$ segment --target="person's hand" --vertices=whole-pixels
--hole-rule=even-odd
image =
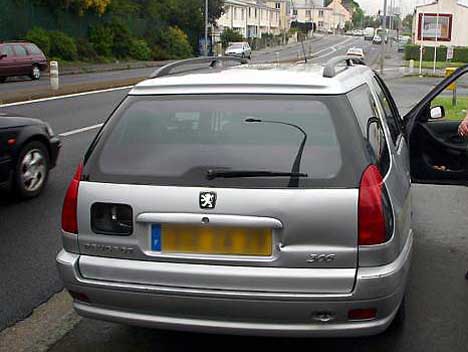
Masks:
[[[463,120],[459,126],[458,131],[459,135],[463,137],[468,137],[468,114],[467,117]]]

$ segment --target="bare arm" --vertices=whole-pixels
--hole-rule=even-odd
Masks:
[[[467,115],[464,120],[463,120],[459,126],[458,131],[459,135],[463,137],[468,137],[468,113]]]

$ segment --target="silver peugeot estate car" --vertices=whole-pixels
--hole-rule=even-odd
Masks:
[[[147,80],[134,87],[97,134],[71,182],[65,198],[62,219],[64,249],[57,256],[59,271],[80,315],[91,318],[157,328],[218,333],[285,336],[353,336],[377,334],[403,319],[405,290],[413,249],[411,218],[411,176],[414,182],[458,184],[468,175],[451,150],[462,147],[463,141],[448,143],[450,134],[456,135],[456,123],[442,120],[444,108],[430,106],[433,97],[445,89],[447,79],[402,119],[382,78],[353,57],[336,57],[324,67],[311,65],[280,66],[227,65],[228,57],[179,61],[162,68]],[[445,154],[444,164],[452,163],[446,173],[434,168]],[[190,65],[206,68],[195,72]],[[442,148],[439,139],[447,137],[446,143]]]

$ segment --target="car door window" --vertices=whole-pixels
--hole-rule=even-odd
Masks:
[[[391,97],[382,89],[381,84],[376,78],[374,84],[377,95],[380,103],[382,107],[385,119],[389,128],[392,140],[395,146],[396,145],[399,137],[402,133],[402,129],[398,114],[394,107],[392,106]]]
[[[390,167],[390,156],[386,141],[384,132],[381,123],[381,115],[377,107],[377,103],[370,90],[369,86],[366,84],[348,93],[348,98],[356,115],[361,130],[367,144],[367,148],[369,152],[372,162],[378,166],[382,174],[385,175]]]
[[[23,46],[19,45],[15,45],[14,48],[14,50],[16,54],[16,56],[23,57],[28,56],[26,49]]]
[[[407,129],[410,133],[411,167],[411,175],[414,183],[432,183],[452,185],[466,185],[468,178],[468,139],[460,136],[458,130],[461,120],[467,115],[468,105],[468,98],[463,88],[468,82],[468,70],[461,68],[456,73],[455,80],[449,79],[442,82],[438,85],[416,105],[405,118],[407,122]],[[440,111],[436,119],[431,109],[437,106],[444,106],[445,116],[441,116]],[[454,83],[459,87],[456,96],[456,102],[453,101],[453,93],[450,89],[455,87],[449,83]]]
[[[14,56],[14,54],[13,50],[11,46],[6,45],[1,47],[0,48],[0,53],[2,54],[6,54],[8,58]]]

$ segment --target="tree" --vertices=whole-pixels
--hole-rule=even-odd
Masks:
[[[363,25],[365,14],[364,16],[364,12],[360,7],[356,7],[353,13],[352,19],[352,23],[354,27],[362,27]]]
[[[351,30],[353,27],[353,26],[352,22],[348,21],[345,24],[344,29],[346,32]]]
[[[226,28],[221,34],[220,37],[223,48],[227,48],[231,42],[239,42],[244,40],[243,35],[238,32],[230,28]]]
[[[149,25],[147,29],[149,37],[154,37],[154,31],[168,26],[172,26],[180,28],[187,34],[190,44],[195,51],[198,47],[198,41],[203,36],[204,30],[204,8],[205,0],[142,0],[142,15],[149,19]],[[209,0],[209,22],[214,23],[223,14],[224,0]]]
[[[56,9],[60,8],[73,10],[82,15],[89,10],[93,10],[102,15],[110,4],[112,0],[35,0],[36,3],[47,6],[51,9]]]
[[[363,23],[363,28],[370,27],[376,28],[380,26],[380,22],[379,19],[372,16],[364,16]]]
[[[413,15],[411,14],[409,14],[403,19],[402,24],[404,31],[410,32],[412,31],[413,21]]]

